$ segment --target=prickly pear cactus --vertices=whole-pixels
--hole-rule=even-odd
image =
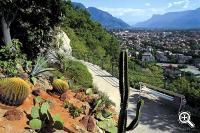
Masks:
[[[29,123],[31,129],[41,129],[42,127],[42,121],[39,119],[32,119]]]
[[[102,121],[97,122],[97,125],[102,129],[109,133],[117,133],[117,126],[116,128],[117,124],[111,119],[107,119]]]
[[[50,103],[46,102],[42,104],[40,110],[42,114],[47,114],[49,108],[49,104]]]
[[[26,99],[29,94],[30,89],[30,85],[26,82],[20,78],[5,78],[0,80],[0,100],[4,103],[10,105],[18,105],[22,104],[25,99]]]
[[[65,91],[69,89],[69,85],[68,85],[67,81],[61,80],[62,79],[57,79],[55,80],[54,80],[52,84],[53,86],[53,91],[57,92],[55,93],[63,94],[65,92],[67,92]]]
[[[56,113],[53,117],[53,121],[56,122],[54,124],[54,128],[58,129],[62,129],[64,124],[64,122],[61,117],[61,115],[57,113],[57,115]]]

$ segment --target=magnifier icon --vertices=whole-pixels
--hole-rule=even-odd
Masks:
[[[183,124],[187,124],[192,128],[196,127],[195,126],[195,124],[191,121],[190,114],[187,112],[183,112],[179,113],[179,121]]]

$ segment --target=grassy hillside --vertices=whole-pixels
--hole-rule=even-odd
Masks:
[[[111,61],[112,60],[116,62],[118,61],[119,49],[119,43],[117,39],[111,35],[104,29],[102,28],[100,24],[91,20],[88,12],[82,9],[72,7],[72,6],[71,2],[67,2],[67,6],[65,8],[65,17],[62,18],[62,22],[61,24],[63,29],[68,35],[71,40],[71,45],[73,49],[73,52],[74,56],[80,59],[91,59],[89,60],[94,62],[92,63],[99,64],[102,58],[104,60],[104,64],[108,65]]]
[[[142,63],[142,62],[137,60],[131,59],[129,62],[129,75],[130,85],[137,88],[139,87],[138,83],[141,82],[147,83],[155,86],[163,88],[164,87],[163,76],[163,72],[162,68],[161,68],[157,66],[153,63],[147,64]]]

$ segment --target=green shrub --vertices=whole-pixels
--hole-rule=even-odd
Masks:
[[[63,73],[57,70],[51,72],[55,78],[61,79],[65,79],[65,78],[63,74]]]
[[[109,99],[108,95],[107,95],[104,93],[100,93],[100,99],[102,100],[103,104],[105,104],[106,107],[108,107],[112,105],[112,106],[116,106],[114,102],[113,101]]]
[[[93,101],[89,104],[91,104],[92,112],[92,113],[104,110],[105,109],[110,107],[111,106],[116,106],[114,102],[111,100],[109,98],[105,93],[99,92],[99,98],[97,99],[93,99]]]
[[[6,45],[0,48],[0,67],[2,70],[3,74],[5,74],[7,76],[16,76],[18,73],[18,66],[24,64],[25,60],[26,60],[26,56],[23,54],[22,53],[20,49],[22,44],[17,39],[13,39],[12,42],[12,43]]]
[[[163,71],[161,67],[157,66],[156,65],[152,63],[148,64],[146,64],[146,68],[142,68],[142,62],[139,62],[141,61],[134,59],[132,59],[128,61],[129,65],[128,73],[129,73],[130,86],[135,88],[138,89],[139,87],[139,82],[144,82],[158,87],[162,88],[164,87],[163,76]]]
[[[54,72],[53,71],[53,75],[57,76],[55,77],[59,77],[63,78],[63,76],[69,80],[71,80],[72,81],[74,85],[79,85],[86,88],[91,88],[92,86],[92,77],[88,70],[86,66],[81,63],[80,61],[76,61],[69,58],[65,56],[61,55],[58,52],[56,57],[55,55],[56,61],[57,62],[50,65],[58,70]]]
[[[67,61],[69,65],[67,68],[66,67],[64,74],[65,72],[65,77],[66,75],[69,79],[73,80],[73,81],[76,85],[80,85],[86,88],[91,88],[93,83],[91,74],[89,72],[86,66],[82,64],[82,63],[78,61],[69,60]]]
[[[73,106],[69,101],[65,101],[62,106],[63,107],[66,109],[72,107]]]
[[[71,115],[72,117],[73,115],[73,118],[79,117],[80,115],[83,111],[83,109],[82,108],[78,108],[73,105],[73,104],[68,102],[67,100],[66,102],[64,102],[63,106],[65,109],[69,109],[69,111]]]
[[[16,76],[18,73],[18,71],[16,67],[16,63],[12,61],[14,60],[8,60],[6,61],[0,61],[0,68],[2,69],[2,73],[6,75],[7,76]]]
[[[77,85],[74,84],[72,80],[68,80],[68,82],[70,90],[71,90],[76,93],[77,92],[81,89],[81,86]]]
[[[79,117],[80,115],[83,111],[83,109],[82,108],[78,108],[74,106],[71,106],[69,110],[70,114],[74,117],[73,118]]]

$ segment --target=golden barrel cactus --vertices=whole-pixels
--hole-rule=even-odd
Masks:
[[[23,103],[23,102],[27,97],[29,95],[30,85],[22,79],[20,78],[2,78],[4,79],[0,79],[0,100],[4,103],[10,105],[19,105]]]
[[[53,88],[53,91],[57,93],[62,94],[68,90],[69,88],[68,82],[60,79],[55,79],[57,80],[54,80],[52,84]]]

